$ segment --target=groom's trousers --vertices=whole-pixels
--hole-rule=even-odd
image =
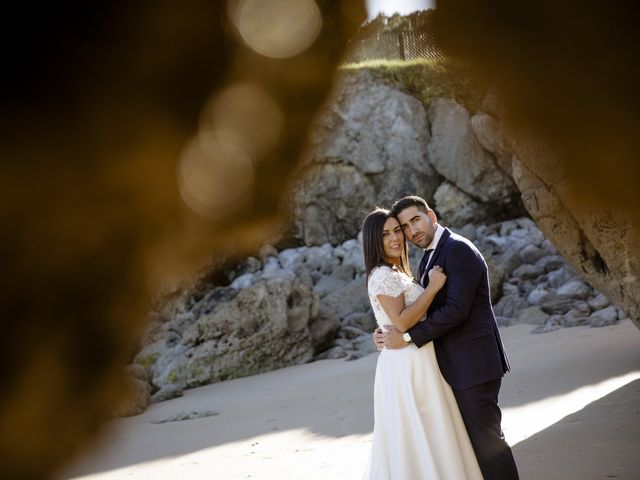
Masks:
[[[511,449],[505,440],[501,428],[501,413],[498,403],[498,394],[501,383],[501,378],[493,381],[482,384],[463,390],[453,390],[480,467],[484,480],[515,480],[519,478],[517,469]]]

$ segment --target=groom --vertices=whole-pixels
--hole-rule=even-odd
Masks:
[[[418,322],[404,334],[391,325],[386,326],[387,332],[378,331],[373,335],[379,350],[383,347],[394,349],[401,348],[411,342],[420,347],[433,340],[437,358],[442,375],[452,388],[485,480],[518,480],[518,473],[512,453],[501,431],[501,412],[497,402],[502,376],[510,369],[491,306],[487,266],[481,254],[471,242],[439,225],[434,211],[429,208],[425,200],[416,196],[407,196],[397,201],[390,210],[400,223],[406,238],[416,246],[426,250],[418,271],[419,282],[424,288],[429,280],[427,273],[434,265],[442,266],[447,276],[447,283],[434,299],[424,321]]]

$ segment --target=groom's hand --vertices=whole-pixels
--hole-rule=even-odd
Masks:
[[[373,340],[375,344],[378,351],[382,351],[384,347],[383,330],[379,327],[374,331],[373,336]]]
[[[403,348],[407,346],[407,342],[403,339],[403,333],[394,326],[392,325],[384,325],[385,330],[383,334],[382,333],[383,339],[384,347],[390,349],[398,349]]]

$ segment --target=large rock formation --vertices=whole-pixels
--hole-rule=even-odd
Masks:
[[[491,142],[491,135],[480,140],[468,111],[452,99],[434,98],[426,108],[418,99],[404,92],[383,76],[364,70],[344,72],[326,108],[316,120],[309,147],[291,203],[295,236],[307,245],[317,245],[325,242],[338,243],[355,236],[365,212],[377,205],[388,206],[405,194],[417,194],[430,200],[449,225],[461,226],[470,222],[492,221],[520,217],[524,212],[518,190],[511,176],[509,160],[483,147],[483,142]]]
[[[425,108],[419,100],[388,85],[368,71],[343,73],[335,90],[325,109],[317,119],[311,135],[310,147],[301,169],[301,178],[293,196],[295,235],[308,245],[317,245],[327,242],[335,244],[354,237],[357,233],[364,213],[377,205],[390,206],[393,201],[406,194],[418,194],[430,199],[441,179],[427,159],[427,147],[430,137]]]
[[[159,303],[159,308],[152,313],[152,321],[143,336],[143,345],[133,362],[146,367],[154,392],[153,400],[158,401],[177,395],[182,389],[262,372],[306,362],[333,346],[340,327],[349,327],[348,340],[342,340],[343,353],[335,356],[357,355],[350,341],[363,336],[369,339],[373,326],[368,298],[364,287],[362,251],[357,240],[353,239],[335,247],[328,244],[277,251],[272,247],[263,249],[261,258],[250,257],[235,269],[228,272],[229,286],[202,285],[188,290],[175,298]]]
[[[313,357],[313,339],[309,326],[316,315],[317,303],[307,271],[294,271],[268,267],[242,289],[235,286],[211,288],[201,296],[190,295],[185,299],[165,306],[147,332],[146,339],[148,343],[136,357],[134,361],[148,368],[153,386],[160,388],[170,385],[190,387],[258,373],[308,361]]]
[[[638,277],[640,270],[640,236],[632,218],[618,211],[613,211],[586,199],[577,199],[569,184],[572,175],[558,160],[557,153],[530,133],[505,128],[498,117],[483,112],[476,115],[479,119],[473,120],[486,148],[492,149],[495,157],[505,159],[510,158],[513,177],[521,193],[524,204],[531,216],[558,250],[574,267],[587,282],[600,290],[617,305],[624,310],[635,323],[640,327],[640,284]],[[483,104],[487,109],[498,115],[502,109],[495,94]]]
[[[429,145],[429,158],[432,164],[440,174],[468,195],[486,203],[490,202],[503,203],[507,201],[517,193],[517,189],[512,179],[499,168],[493,155],[484,149],[476,137],[472,127],[469,112],[462,106],[450,99],[436,98],[430,103],[428,115],[431,126],[432,139]]]

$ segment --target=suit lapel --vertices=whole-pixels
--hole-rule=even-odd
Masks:
[[[444,245],[450,236],[451,234],[450,229],[445,228],[438,243],[425,270],[427,272],[432,268],[441,252]],[[427,286],[429,282],[428,274],[424,276],[424,280],[423,287]]]

